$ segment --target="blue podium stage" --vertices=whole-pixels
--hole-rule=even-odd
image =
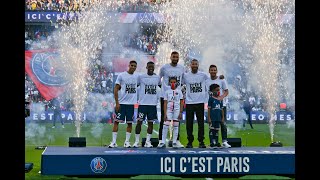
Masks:
[[[187,148],[178,149],[168,148],[164,149],[150,148],[118,148],[96,147],[53,147],[48,146],[42,154],[41,165],[41,174],[46,175],[89,176],[137,175],[234,175],[264,174],[283,175],[295,175],[295,147],[244,147],[223,149],[199,148],[185,149]]]

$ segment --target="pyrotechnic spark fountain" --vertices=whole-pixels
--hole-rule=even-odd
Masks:
[[[250,5],[251,10],[245,11],[243,25],[246,29],[246,34],[243,36],[247,46],[252,52],[254,60],[248,69],[250,74],[249,78],[249,82],[255,82],[252,85],[256,91],[262,94],[266,99],[268,103],[266,109],[271,116],[269,122],[271,141],[273,142],[274,138],[275,116],[273,116],[276,110],[277,105],[281,99],[280,98],[281,93],[280,90],[280,85],[284,82],[279,81],[281,77],[281,63],[279,57],[280,52],[282,48],[286,48],[285,40],[288,38],[289,34],[283,30],[282,24],[278,20],[279,15],[282,13],[284,7],[290,3],[294,3],[293,1],[281,0],[270,0],[260,1],[244,0],[245,5]],[[289,89],[285,89],[284,93],[290,91]],[[248,18],[253,16],[253,19]]]
[[[89,70],[94,63],[99,52],[101,52],[102,46],[102,41],[108,37],[112,37],[115,35],[111,32],[106,32],[105,28],[110,18],[106,12],[111,9],[111,5],[109,1],[102,2],[98,1],[93,4],[85,11],[81,12],[81,16],[74,22],[72,22],[68,25],[63,25],[56,35],[58,50],[61,56],[62,65],[68,72],[68,77],[70,81],[70,91],[72,96],[76,118],[75,120],[76,132],[77,137],[79,137],[82,120],[81,114],[83,113],[86,99],[88,93],[87,88],[88,83],[87,80]]]
[[[163,3],[160,11],[166,19],[165,23],[159,26],[157,33],[161,40],[156,56],[158,59],[158,64],[162,65],[169,62],[169,58],[171,50],[177,50],[181,56],[181,60],[184,60],[185,56],[190,49],[196,49],[207,55],[200,62],[200,68],[207,69],[209,64],[216,64],[219,68],[219,72],[224,72],[227,76],[232,76],[239,64],[249,72],[248,79],[252,90],[256,91],[266,98],[268,103],[267,110],[270,114],[274,113],[276,105],[279,99],[278,84],[291,84],[286,82],[291,82],[294,77],[284,75],[279,83],[280,60],[278,56],[281,49],[289,46],[285,40],[294,38],[288,36],[288,31],[283,30],[280,24],[276,22],[279,14],[283,14],[282,9],[286,6],[294,7],[294,1],[276,0],[266,0],[262,1],[246,0],[241,1],[221,0],[178,0]],[[87,10],[81,13],[81,18],[67,26],[63,26],[57,34],[57,38],[60,52],[64,67],[69,70],[70,88],[73,95],[73,100],[77,116],[76,120],[77,134],[78,138],[80,134],[81,119],[80,115],[83,111],[87,94],[86,86],[87,84],[86,73],[95,60],[96,55],[101,52],[103,41],[109,47],[115,44],[122,44],[118,42],[124,34],[119,34],[119,25],[110,23],[110,17],[106,13],[113,8],[110,1],[98,1]],[[240,47],[246,49],[252,56],[252,63],[248,64],[242,57],[232,61],[226,58],[232,50]],[[285,94],[293,91],[294,95],[294,88],[289,85],[285,85],[284,90]],[[273,142],[273,133],[274,121],[270,121],[270,127],[271,139]],[[234,92],[230,92],[231,97]]]
[[[162,25],[158,32],[162,40],[162,43],[169,43],[173,48],[177,50],[183,55],[190,49],[195,48],[201,51],[206,55],[200,64],[205,70],[211,64],[215,64],[219,66],[219,71],[229,75],[238,64],[246,69],[249,74],[247,78],[253,91],[259,92],[267,101],[267,110],[272,118],[276,107],[280,99],[279,94],[294,91],[294,87],[286,86],[282,93],[279,90],[279,85],[285,83],[284,81],[291,81],[295,77],[283,75],[282,82],[279,81],[280,73],[280,64],[279,53],[282,48],[287,48],[288,44],[284,41],[293,37],[289,37],[289,31],[283,29],[282,24],[278,21],[279,15],[287,13],[284,9],[289,9],[294,12],[294,1],[280,0],[266,0],[262,1],[250,0],[237,1],[225,0],[218,0],[214,1],[204,0],[182,0],[180,1],[172,1],[166,4],[160,12],[164,14],[168,21]],[[228,63],[226,57],[229,49],[234,49],[237,47],[245,48],[253,58],[251,64],[247,64],[246,59],[239,59],[231,63],[231,67],[226,65]],[[271,142],[273,141],[275,120],[271,118],[270,125]],[[169,58],[165,59],[160,59],[160,64],[168,63]],[[230,92],[231,97],[234,92]],[[290,30],[295,27],[289,27]],[[166,47],[171,47],[167,44]],[[168,50],[169,48],[163,48]]]

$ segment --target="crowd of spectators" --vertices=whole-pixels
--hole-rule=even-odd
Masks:
[[[55,37],[51,35],[54,32],[55,28],[54,26],[44,25],[25,25],[25,50],[43,49],[54,48],[55,48]]]
[[[92,95],[97,94],[104,96],[104,95],[109,96],[113,94],[113,76],[111,72],[107,70],[106,66],[96,66],[90,70],[87,74],[87,82],[88,80],[87,87],[86,86],[88,93]],[[25,77],[25,95],[26,109],[30,109],[33,104],[44,107],[43,111],[44,110],[49,110],[52,108],[50,105],[51,100],[47,101],[41,94],[37,88],[35,84],[28,75],[26,72]],[[66,92],[61,95],[61,110],[69,111],[73,107],[71,94],[68,93],[68,89],[64,91]],[[108,102],[102,101],[101,104],[102,108],[110,109]],[[98,101],[93,103],[99,103]]]
[[[87,79],[88,84],[87,85],[87,89],[89,92],[98,93],[103,93],[101,94],[109,93],[113,93],[113,75],[109,66],[109,68],[105,67],[107,66],[95,64],[93,68],[86,74],[88,74]]]
[[[250,110],[255,111],[266,111],[267,109],[268,99],[261,94],[256,91],[251,83],[249,77],[251,77],[251,64],[255,62],[254,56],[249,49],[239,46],[232,48],[225,48],[226,51],[224,59],[225,59],[225,66],[229,67],[233,67],[232,71],[228,71],[227,74],[226,79],[229,84],[232,85],[232,89],[236,92],[233,97],[229,97],[229,104],[236,102],[249,102],[250,106]],[[295,56],[294,45],[291,46],[287,41],[287,45],[280,51],[278,56],[280,63],[279,73],[277,77],[281,82],[282,78],[294,77],[295,71],[294,67],[295,61]],[[288,110],[294,111],[294,104],[292,100],[294,97],[294,92],[288,92],[293,90],[287,89],[280,82],[278,86],[274,88],[278,88],[279,96],[278,95],[279,102],[275,102],[278,104],[283,103],[287,103]]]
[[[137,49],[149,55],[155,55],[157,51],[157,48],[160,42],[158,37],[153,33],[149,35],[147,34],[132,33],[125,37],[125,46]]]
[[[250,72],[248,68],[250,68],[250,64],[254,61],[253,56],[250,51],[244,48],[239,47],[227,49],[224,59],[226,59],[226,66],[231,66],[238,65],[233,68],[233,71],[226,74],[226,79],[229,84],[232,88],[238,92],[238,97],[234,96],[235,97],[229,96],[229,105],[237,101],[238,102],[246,101],[250,103],[250,110],[255,111],[265,111],[267,107],[266,108],[267,100],[263,96],[257,93],[250,86],[247,78],[250,77]],[[101,57],[97,57],[97,63],[93,64],[88,74],[87,79],[87,91],[94,93],[113,93],[113,79],[112,66],[107,65],[102,63]],[[149,42],[157,42],[150,36],[143,35],[141,36],[128,36],[127,46],[139,49],[144,52],[148,54],[148,49],[143,49],[137,42],[137,40],[141,42],[142,38],[146,43],[149,39]],[[26,76],[26,98],[27,96],[34,102],[43,101],[43,99],[31,80]],[[290,65],[294,65],[294,47],[290,47],[288,48],[284,48],[280,53],[279,57],[281,61],[281,64],[290,67]],[[291,97],[281,97],[281,102],[285,102]],[[292,68],[292,71],[287,73],[294,75],[294,68]],[[294,110],[290,105],[288,105],[288,109]],[[232,106],[229,106],[230,110],[232,110]],[[131,39],[130,37],[136,37]],[[134,38],[136,41],[133,41]]]
[[[259,110],[263,111],[266,110],[267,101],[262,95],[258,94],[249,87],[248,78],[250,75],[249,66],[254,61],[254,57],[249,49],[240,46],[234,47],[224,47],[225,52],[225,66],[237,64],[233,71],[228,72],[226,78],[228,83],[232,85],[233,89],[239,92],[239,97],[229,97],[229,105],[234,101],[244,100],[249,102],[251,110],[255,111]],[[113,79],[112,66],[101,63],[97,63],[92,65],[87,77],[87,91],[94,93],[99,93],[103,94],[108,93],[113,94]],[[80,11],[93,4],[98,0],[26,0],[26,11]],[[41,25],[26,25],[25,36],[25,50],[40,49],[47,49],[50,45],[54,44],[55,38],[50,34],[55,30],[55,26]],[[149,55],[155,55],[159,44],[161,40],[157,37],[156,33],[152,32],[147,33],[143,32],[141,33],[131,33],[124,37],[124,46],[137,49]],[[150,11],[154,12],[159,5],[168,0],[115,0],[113,3],[113,7],[119,12],[146,12]],[[43,98],[34,84],[26,73],[25,82],[25,92],[27,101],[48,103]],[[294,45],[289,45],[281,51],[279,57],[282,65],[287,66],[294,66],[295,61],[294,52]],[[281,103],[286,101],[286,97],[281,97]],[[97,57],[97,62],[101,62],[101,56]],[[289,73],[294,75],[294,67]],[[52,43],[47,43],[48,41],[52,41]],[[293,110],[292,107],[288,106]]]

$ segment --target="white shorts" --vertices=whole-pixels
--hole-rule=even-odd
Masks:
[[[173,110],[168,111],[170,110],[167,110],[167,120],[178,120],[178,118],[180,110],[178,109],[174,109],[176,110],[171,111]]]

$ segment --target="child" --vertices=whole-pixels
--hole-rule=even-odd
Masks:
[[[162,132],[162,139],[159,143],[158,148],[165,148],[166,146],[165,144],[168,131],[170,124],[171,121],[173,121],[173,139],[172,146],[173,148],[177,148],[179,147],[177,143],[177,138],[179,130],[179,120],[182,119],[183,103],[183,95],[180,89],[176,89],[177,87],[177,81],[176,77],[170,77],[169,81],[171,85],[171,89],[169,89],[165,92],[164,97],[164,116],[165,114],[164,120],[164,124]]]
[[[210,91],[213,95],[209,97],[208,104],[208,120],[210,132],[209,131],[210,147],[215,148],[219,147],[218,146],[218,135],[220,128],[220,124],[225,123],[225,119],[222,107],[223,107],[223,105],[222,100],[218,100],[217,97],[219,96],[220,92],[220,86],[217,84],[213,84],[211,85],[210,86]],[[221,140],[223,141],[222,146],[226,148],[230,148],[231,147],[228,143],[226,139]]]

